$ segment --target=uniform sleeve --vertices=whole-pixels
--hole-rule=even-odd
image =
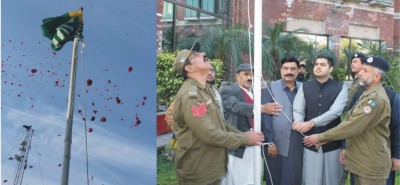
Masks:
[[[328,124],[335,119],[341,115],[346,105],[348,98],[348,88],[344,85],[343,84],[342,89],[339,94],[336,98],[334,102],[331,106],[329,110],[321,115],[317,117],[312,119],[315,123],[315,127],[324,126]]]
[[[293,119],[297,121],[304,121],[305,115],[305,101],[303,87],[302,85],[298,90],[298,91],[295,97],[293,104]]]
[[[393,151],[393,157],[397,159],[400,159],[400,94],[396,94],[393,105],[392,110],[391,116],[392,116],[391,120],[393,125],[392,126],[391,134],[393,134],[393,141],[392,145]]]
[[[243,133],[230,132],[224,129],[226,125],[218,120],[214,120],[216,119],[212,115],[217,113],[216,110],[209,110],[202,116],[196,116],[192,110],[193,106],[200,105],[201,103],[205,103],[199,95],[196,97],[188,97],[184,98],[182,102],[180,102],[180,110],[183,114],[183,118],[185,123],[193,133],[197,137],[204,143],[209,144],[207,145],[222,147],[230,149],[236,149],[240,146],[246,146],[248,142],[247,135]],[[223,125],[217,125],[221,123]]]
[[[222,89],[221,94],[224,110],[228,110],[235,114],[247,116],[252,116],[253,114],[253,105],[242,101],[240,100],[236,97],[234,92],[231,87],[227,88]]]
[[[174,107],[174,100],[167,109],[165,115],[165,120],[167,123],[169,129],[173,130],[173,117],[174,111],[173,113]]]
[[[387,104],[384,100],[380,99],[381,100],[376,100],[377,106],[376,108],[372,108],[370,113],[367,114],[363,112],[363,108],[367,105],[367,102],[359,102],[350,112],[346,120],[341,123],[337,126],[321,134],[318,138],[319,142],[327,142],[337,140],[346,139],[350,139],[358,136],[367,130],[372,128],[386,120],[389,121],[390,117],[389,112],[388,114],[390,105]]]
[[[262,113],[261,116],[261,129],[263,133],[265,138],[265,142],[274,142],[273,139],[273,129],[272,116],[264,113]],[[272,103],[273,101],[271,96],[268,92],[268,90],[265,90],[262,95],[261,98],[261,104],[263,105],[267,103]],[[270,89],[271,89],[270,85],[269,88]]]
[[[223,122],[224,120],[224,126],[226,131],[231,132],[240,133],[244,133],[236,128],[236,127],[229,123],[224,119]]]

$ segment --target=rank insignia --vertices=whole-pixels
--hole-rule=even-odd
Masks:
[[[205,102],[201,103],[197,105],[191,107],[192,111],[192,115],[195,117],[197,117],[202,118],[207,112],[207,108]]]
[[[371,112],[371,107],[367,105],[368,106],[363,107],[363,113],[368,114]]]
[[[372,108],[376,108],[377,104],[376,106],[376,101],[374,100],[369,100],[368,103],[371,107]]]

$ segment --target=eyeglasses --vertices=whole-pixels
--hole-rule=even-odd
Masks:
[[[187,57],[185,61],[184,66],[192,64],[191,63],[189,59],[190,55],[192,55],[192,53],[195,57],[199,56],[199,53],[196,51],[191,51],[191,52],[188,57]]]

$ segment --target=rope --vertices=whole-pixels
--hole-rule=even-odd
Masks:
[[[272,185],[273,185],[273,182],[271,174],[266,160],[265,153],[265,145],[271,146],[275,145],[272,143],[263,143],[263,145],[261,149],[262,149],[262,153],[264,162],[268,173],[270,178],[271,184]]]
[[[87,133],[86,108],[86,97],[85,88],[85,84],[84,80],[82,80],[83,84],[82,82],[83,88],[82,87],[83,95],[83,110],[84,124],[85,141],[85,145],[86,163],[86,173],[87,185],[89,185],[89,172],[88,151],[88,144]],[[84,77],[84,59],[83,50],[85,46],[85,44],[82,38],[81,37],[82,46],[81,50],[82,62],[81,61],[82,67],[82,79],[86,79]]]
[[[262,76],[262,81],[266,87],[266,88],[268,91],[273,100],[273,102],[278,103],[282,106],[282,104],[281,104],[277,101],[276,100],[268,86]],[[284,115],[284,116],[291,124],[293,127],[294,123],[292,122],[292,118],[291,120],[284,112],[282,108],[280,112]],[[304,133],[298,132],[304,137],[306,137],[306,135],[302,134]]]
[[[40,174],[42,185],[44,185],[42,171],[40,160],[39,155],[37,155],[38,161],[39,166]],[[34,143],[36,147],[36,149],[40,155],[40,153],[39,150],[37,146],[38,145],[36,140]],[[33,137],[35,137],[35,133],[33,133]]]

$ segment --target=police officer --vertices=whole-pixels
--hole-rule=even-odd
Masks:
[[[314,145],[318,146],[330,141],[343,139],[347,139],[347,147],[345,165],[346,170],[354,174],[356,185],[370,184],[379,185],[384,185],[389,173],[391,166],[390,146],[389,137],[389,124],[391,113],[391,108],[388,97],[381,83],[390,65],[382,58],[378,57],[369,57],[365,63],[359,75],[366,88],[358,101],[351,110],[349,110],[343,122],[337,126],[323,133],[305,137],[303,141],[305,145],[309,146]]]
[[[227,149],[235,149],[241,146],[261,144],[264,139],[263,133],[251,131],[242,132],[227,124],[224,119],[219,107],[220,106],[211,88],[206,82],[210,67],[210,63],[205,53],[199,51],[201,46],[196,42],[190,50],[183,50],[179,51],[174,63],[174,67],[179,75],[183,76],[185,79],[175,98],[174,105],[173,130],[176,137],[178,146],[175,155],[175,166],[179,184],[189,184],[194,185],[199,184],[206,185],[211,184],[215,185],[220,184],[221,178],[226,174],[227,156]]]
[[[351,101],[355,93],[360,90],[364,90],[364,86],[363,83],[359,77],[359,74],[360,72],[363,68],[363,63],[367,62],[366,61],[366,57],[363,54],[359,53],[355,53],[351,58],[351,69],[355,76],[353,81],[349,90],[349,98],[347,104],[348,106]]]

